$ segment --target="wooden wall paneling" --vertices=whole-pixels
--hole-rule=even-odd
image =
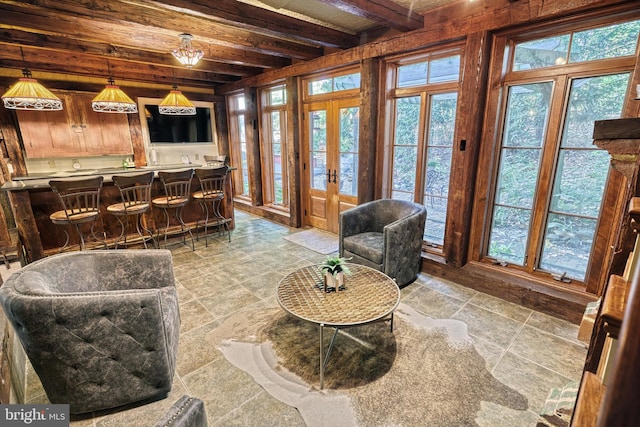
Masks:
[[[492,38],[487,31],[469,34],[464,51],[463,67],[456,121],[457,125],[453,151],[447,213],[449,219],[446,223],[444,251],[446,262],[458,268],[467,262],[473,204],[474,191],[482,134],[482,127],[487,96],[486,92],[491,50]]]
[[[6,152],[7,157],[12,161],[13,176],[23,176],[27,174],[27,170],[20,139],[15,112],[0,106],[0,130],[2,134],[4,142],[3,152]]]
[[[142,132],[142,127],[139,114],[125,114],[128,120],[129,130],[135,165],[137,167],[142,167],[148,165],[146,152]]]
[[[230,152],[229,145],[229,135],[228,118],[226,101],[214,102],[215,120],[215,125],[217,138],[218,154],[221,155],[227,155],[229,159]]]
[[[300,122],[299,118],[301,113],[299,91],[299,78],[295,77],[290,77],[286,79],[287,101],[287,107],[286,111],[287,117],[286,128],[287,142],[287,154],[289,185],[289,226],[298,228],[302,225],[302,206],[301,183],[301,174],[302,170],[300,157],[301,147],[301,137]]]
[[[371,58],[362,61],[360,70],[361,76],[360,102],[358,164],[358,204],[373,200],[375,196],[376,158],[376,149],[378,137],[378,116],[379,112],[378,105],[380,73],[380,62],[378,58]]]
[[[256,206],[263,205],[261,172],[259,131],[257,126],[258,120],[258,102],[257,91],[255,87],[244,89],[246,111],[245,116],[245,131],[249,182],[252,204]]]

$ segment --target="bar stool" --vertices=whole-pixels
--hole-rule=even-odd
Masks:
[[[128,242],[127,239],[127,232],[129,221],[129,217],[134,217],[136,226],[136,230],[141,239],[146,250],[147,248],[147,242],[150,238],[156,248],[155,239],[152,232],[145,225],[143,221],[143,214],[149,211],[151,204],[151,186],[153,181],[154,171],[141,174],[127,175],[115,175],[112,177],[114,185],[120,190],[121,200],[119,203],[112,204],[107,207],[107,211],[116,217],[121,225],[122,231],[120,235],[116,240],[115,247],[118,248],[120,240],[124,238],[124,245],[131,243],[135,243],[138,239]]]
[[[195,173],[200,185],[200,190],[192,194],[193,198],[198,201],[204,215],[204,227],[205,247],[208,247],[207,235],[207,231],[209,223],[209,212],[208,203],[211,203],[212,208],[211,213],[219,232],[223,232],[225,227],[228,234],[228,240],[230,243],[230,230],[228,224],[228,220],[221,214],[220,209],[221,204],[224,197],[224,191],[227,173],[227,166],[221,166],[223,167],[195,169]],[[198,226],[200,218],[196,224],[197,238],[199,240],[199,230]]]
[[[152,206],[162,209],[166,220],[166,226],[164,230],[164,241],[166,246],[167,236],[170,224],[169,209],[175,209],[175,216],[180,225],[184,243],[186,246],[185,230],[189,233],[192,245],[192,250],[195,250],[194,242],[190,227],[185,224],[182,218],[182,213],[183,207],[189,202],[191,182],[194,172],[193,168],[192,169],[175,172],[159,171],[158,175],[163,185],[164,189],[165,195],[157,198],[152,199]],[[160,236],[159,226],[157,235]]]
[[[85,242],[81,224],[91,223],[91,234],[96,241],[102,243],[105,249],[107,248],[106,242],[98,238],[95,233],[94,226],[100,212],[100,192],[103,182],[103,176],[97,176],[83,179],[71,180],[52,180],[48,182],[52,189],[58,196],[64,208],[55,212],[50,215],[51,221],[57,225],[70,225],[75,226],[79,236],[80,244],[80,250],[85,250]],[[68,245],[70,238],[69,234],[65,228],[64,230],[66,237],[66,241],[60,250],[61,253]]]

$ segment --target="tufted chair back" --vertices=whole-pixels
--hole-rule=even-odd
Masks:
[[[134,402],[163,397],[171,390],[175,370],[180,326],[180,319],[173,272],[171,253],[165,250],[141,250],[131,249],[65,253],[45,258],[28,265],[12,275],[0,289],[0,302],[42,384],[51,403],[70,404],[70,412],[76,414],[114,408]]]

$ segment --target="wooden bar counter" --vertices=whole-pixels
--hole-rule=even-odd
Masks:
[[[1,186],[1,190],[8,192],[15,218],[19,239],[18,250],[23,252],[26,262],[32,262],[59,251],[66,239],[62,226],[54,225],[49,218],[50,214],[61,208],[60,202],[49,186],[49,180],[54,179],[76,178],[101,175],[105,178],[101,193],[101,214],[95,225],[96,234],[100,236],[106,235],[107,245],[112,246],[115,242],[115,238],[120,235],[121,227],[117,219],[105,210],[108,205],[119,201],[119,190],[113,184],[112,175],[144,173],[153,170],[156,174],[152,190],[152,198],[164,193],[161,182],[157,178],[157,172],[164,171],[206,167],[198,164],[172,164],[134,168],[110,168],[83,170],[65,173],[37,174],[26,177],[17,177]],[[231,179],[227,179],[222,209],[223,216],[228,219],[229,228],[234,229],[234,218]],[[203,219],[202,210],[196,201],[190,200],[183,212],[183,218],[189,226],[194,227],[199,219]],[[161,212],[153,211],[144,217],[149,228],[155,231],[155,222],[163,223],[164,219]],[[70,245],[78,244],[77,232],[70,227],[66,230],[70,236]],[[194,176],[191,191],[197,191],[199,187],[197,180]],[[132,235],[136,231],[130,227],[128,233]],[[175,226],[176,233],[180,226]]]

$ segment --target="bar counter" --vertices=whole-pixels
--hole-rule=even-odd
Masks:
[[[115,242],[115,238],[120,235],[121,228],[117,219],[106,211],[106,206],[119,201],[120,192],[113,184],[112,177],[116,175],[133,174],[154,171],[156,175],[152,189],[152,198],[164,194],[162,184],[157,177],[159,171],[173,171],[211,167],[198,164],[181,164],[176,163],[136,168],[118,168],[82,169],[70,171],[31,174],[23,177],[16,177],[2,185],[1,190],[7,192],[14,214],[18,235],[18,250],[26,262],[31,262],[58,252],[66,239],[62,226],[54,225],[49,218],[50,214],[62,208],[57,195],[53,193],[49,185],[51,179],[82,178],[101,175],[105,178],[100,196],[101,212],[95,226],[96,234],[106,236],[107,245],[112,246]],[[234,229],[233,196],[230,176],[227,178],[225,189],[225,195],[221,210],[224,217],[228,219],[229,228]],[[202,210],[196,201],[190,200],[183,210],[183,218],[189,226],[194,227],[199,219],[203,218]],[[163,223],[162,212],[154,212],[150,213],[145,215],[147,226],[155,232],[155,222]],[[69,226],[67,230],[70,236],[70,246],[78,243],[77,231]],[[199,187],[197,179],[193,177],[191,192],[197,191]],[[129,234],[133,235],[135,231],[130,225]],[[174,231],[180,230],[177,225]]]

